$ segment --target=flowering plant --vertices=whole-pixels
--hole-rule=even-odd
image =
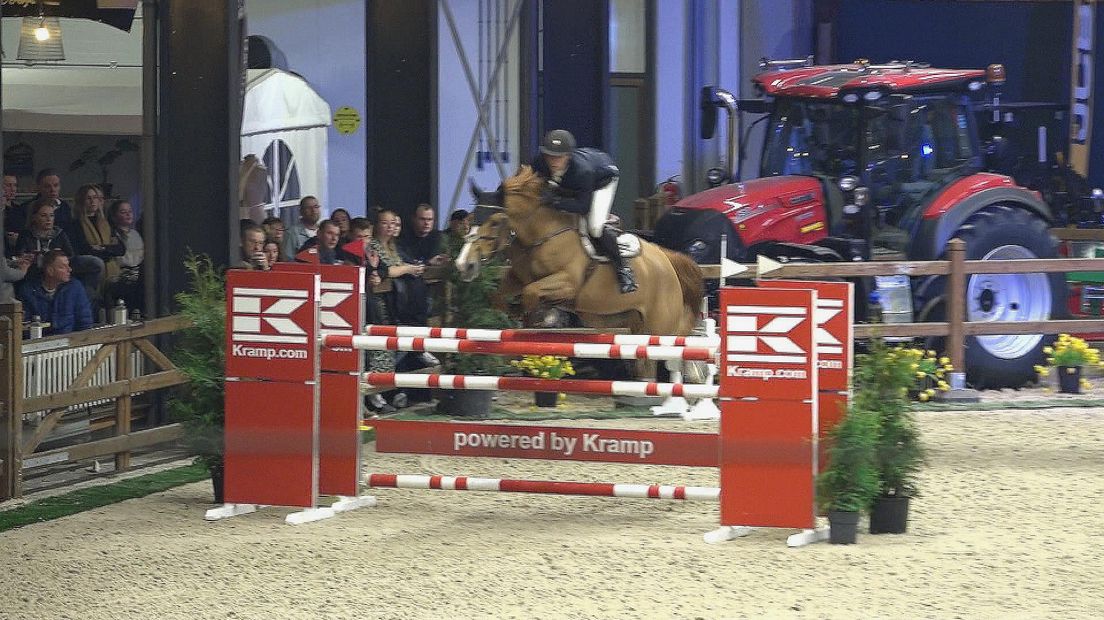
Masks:
[[[545,379],[560,379],[566,376],[573,376],[575,372],[570,360],[565,356],[542,355],[525,355],[519,360],[512,360],[510,364],[533,377]]]
[[[1064,334],[1060,334],[1057,340],[1052,347],[1044,347],[1043,351],[1047,356],[1047,364],[1055,367],[1068,366],[1101,365],[1100,354],[1098,350],[1089,346],[1083,339]],[[1035,368],[1045,377],[1046,373],[1045,367],[1039,367]]]

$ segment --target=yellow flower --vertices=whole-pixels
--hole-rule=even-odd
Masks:
[[[1049,355],[1053,353],[1054,351],[1053,347],[1049,346],[1047,346],[1043,348],[1043,353]]]
[[[930,396],[925,392],[918,394],[918,400],[922,402],[927,402],[930,398]]]
[[[939,359],[939,363],[945,366],[950,365],[951,361],[948,357],[942,357]]]

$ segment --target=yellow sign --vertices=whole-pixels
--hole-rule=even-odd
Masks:
[[[335,126],[338,132],[343,135],[347,135],[355,133],[359,127],[362,119],[356,109],[348,106],[343,106],[335,112],[333,120]]]

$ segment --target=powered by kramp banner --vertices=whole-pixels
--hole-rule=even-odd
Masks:
[[[407,453],[508,458],[519,458],[708,467],[718,467],[718,443],[716,434],[658,432],[615,429],[593,429],[581,428],[387,420],[370,420],[365,422],[377,429],[376,451],[382,453]]]

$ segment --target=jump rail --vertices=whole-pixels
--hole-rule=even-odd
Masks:
[[[514,341],[500,342],[453,338],[323,335],[323,345],[329,347],[347,347],[360,350],[387,351],[424,351],[434,353],[471,353],[509,355],[549,355],[596,359],[624,359],[670,361],[714,361],[717,347],[690,347],[674,345],[645,345],[578,343],[539,341],[528,342]]]

